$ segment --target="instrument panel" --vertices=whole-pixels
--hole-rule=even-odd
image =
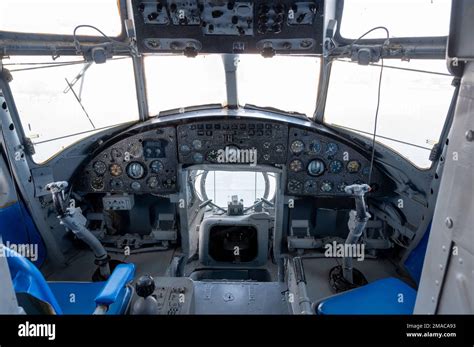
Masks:
[[[383,175],[374,167],[369,183],[370,167],[370,160],[351,145],[329,135],[324,135],[317,131],[303,126],[296,126],[289,127],[287,122],[252,118],[225,119],[192,121],[173,126],[167,126],[134,134],[111,145],[104,149],[85,165],[83,171],[78,175],[80,191],[88,193],[154,193],[165,194],[178,192],[178,175],[179,165],[185,166],[203,164],[240,164],[249,165],[249,170],[255,165],[268,165],[286,168],[285,194],[297,196],[345,196],[345,186],[357,183],[368,183],[375,191],[382,186]]]
[[[114,144],[101,152],[90,162],[86,165],[80,184],[81,191],[90,192],[117,192],[140,193],[146,192],[157,193],[169,193],[177,191],[177,183],[176,136],[174,127],[165,127],[140,133],[129,137]]]
[[[290,128],[288,146],[289,150],[287,164],[287,181],[286,190],[289,195],[347,195],[344,190],[346,186],[356,183],[369,183],[375,190],[381,178],[379,173],[374,167],[370,183],[368,182],[370,171],[370,161],[352,148],[328,137],[300,128]]]
[[[180,163],[186,164],[221,163],[232,164],[232,156],[235,155],[235,163],[249,164],[250,160],[246,161],[243,154],[249,153],[244,151],[254,151],[256,156],[256,163],[269,165],[286,164],[288,128],[287,124],[265,121],[233,120],[235,121],[205,122],[197,122],[178,126],[178,150]]]
[[[322,54],[322,44],[324,16],[324,0],[301,1],[297,0],[281,0],[277,2],[268,0],[244,0],[240,1],[226,0],[133,0],[131,8],[133,12],[137,38],[137,44],[140,52],[177,53],[193,56],[199,53],[259,53],[269,57],[276,53],[297,54]]]

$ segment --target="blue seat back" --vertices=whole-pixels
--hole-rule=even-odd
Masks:
[[[7,259],[14,288],[16,293],[26,293],[48,304],[52,307],[56,314],[62,314],[62,311],[58,303],[45,279],[37,267],[27,259],[16,252],[6,247],[3,247],[4,252]]]

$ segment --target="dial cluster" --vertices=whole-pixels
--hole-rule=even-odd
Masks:
[[[83,191],[98,192],[122,192],[145,193],[174,192],[177,188],[177,175],[176,171],[177,161],[175,127],[169,127],[157,130],[153,130],[134,135],[113,144],[100,152],[86,167],[80,185]]]
[[[178,153],[180,162],[187,165],[198,164],[248,164],[256,158],[256,164],[269,165],[286,164],[288,149],[287,145],[288,129],[287,124],[257,120],[243,120],[221,121],[202,121],[177,126],[178,138]],[[248,154],[257,156],[251,159]]]
[[[357,151],[335,139],[312,131],[298,128],[289,128],[289,141],[288,146],[289,150],[287,164],[288,176],[286,188],[287,193],[293,195],[346,195],[344,188],[348,185],[356,183],[368,183],[370,164],[368,160]],[[376,181],[378,178],[378,174],[373,176]]]

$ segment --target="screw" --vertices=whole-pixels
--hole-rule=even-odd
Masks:
[[[445,221],[446,226],[450,229],[453,227],[453,220],[449,217],[447,217]]]
[[[468,130],[467,132],[466,130],[465,136],[467,141],[472,142],[474,138],[473,130]]]

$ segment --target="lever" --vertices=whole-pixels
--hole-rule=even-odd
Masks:
[[[73,204],[69,205],[66,201],[65,194],[65,190],[68,186],[68,182],[64,181],[48,183],[45,187],[47,191],[51,192],[54,206],[61,224],[72,231],[75,235],[89,246],[95,255],[95,264],[99,266],[100,275],[101,278],[106,279],[110,276],[109,257],[106,250],[101,243],[86,227],[87,219],[84,217],[80,208],[76,208]]]

